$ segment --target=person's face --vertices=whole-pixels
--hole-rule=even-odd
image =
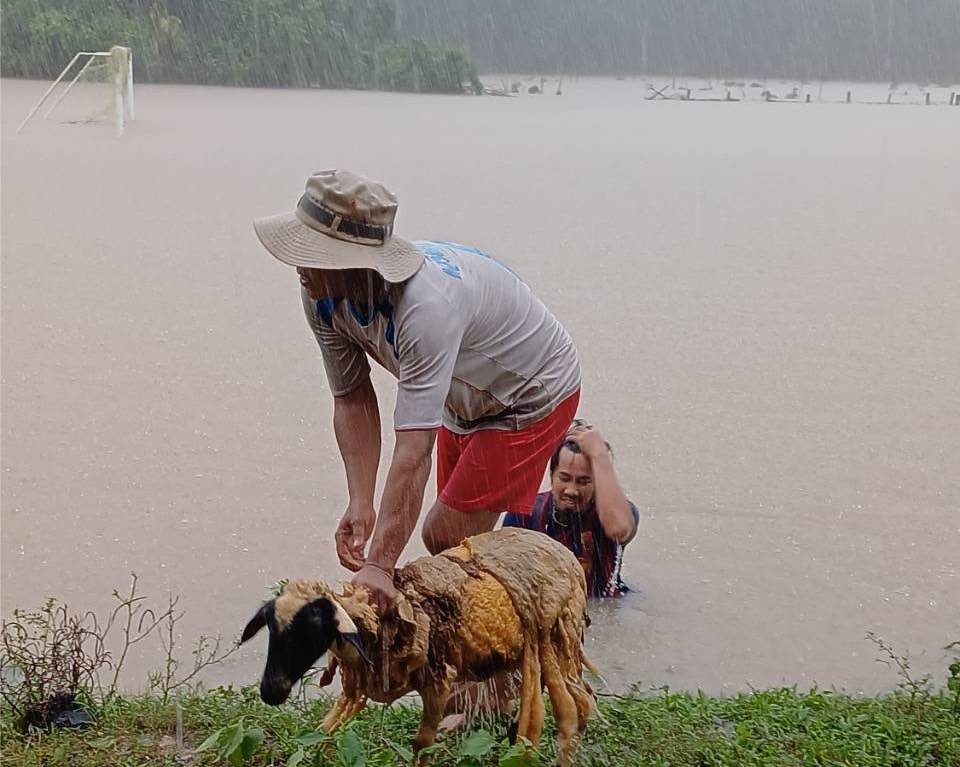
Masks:
[[[319,300],[330,295],[330,288],[329,281],[326,277],[327,273],[323,270],[313,268],[301,267],[296,268],[301,284],[312,300]]]
[[[556,468],[551,476],[551,488],[555,507],[559,510],[574,513],[580,513],[589,508],[593,501],[594,493],[593,478],[589,461],[584,455],[575,453],[565,447],[561,450]]]
[[[330,270],[304,267],[296,267],[301,284],[313,301],[334,296],[367,302],[374,300],[378,289],[382,290],[382,280],[373,270],[363,269]]]

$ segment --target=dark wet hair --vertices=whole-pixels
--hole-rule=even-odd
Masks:
[[[582,454],[582,451],[578,443],[570,440],[564,439],[557,447],[551,457],[549,463],[549,473],[552,478],[558,464],[560,455],[564,448],[575,454]],[[613,452],[609,442],[604,442],[612,458]],[[580,425],[575,420],[574,425]]]
[[[558,464],[560,455],[563,449],[565,448],[576,454],[580,454],[583,452],[577,443],[567,440],[563,440],[557,447],[551,457],[549,463],[549,474],[552,476],[555,471]]]

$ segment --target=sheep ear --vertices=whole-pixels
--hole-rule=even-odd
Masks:
[[[260,608],[253,618],[249,621],[244,630],[240,640],[241,645],[250,639],[255,635],[266,625],[268,616],[269,609],[273,602],[267,602]]]
[[[335,613],[335,618],[337,630],[343,635],[358,634],[358,629],[354,622],[350,617],[340,602],[335,597],[330,597],[331,601],[334,607]]]
[[[354,622],[339,601],[335,597],[330,597],[331,601],[334,607],[335,613],[335,620],[340,639],[354,647],[360,656],[368,665],[373,666],[372,662],[366,653],[365,649],[360,639],[358,629]]]

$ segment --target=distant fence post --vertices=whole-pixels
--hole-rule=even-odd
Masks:
[[[851,103],[851,98],[852,96],[851,91],[848,90],[846,93],[846,102],[847,104]]]

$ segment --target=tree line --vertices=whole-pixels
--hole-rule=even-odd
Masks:
[[[53,78],[77,51],[123,44],[134,48],[138,80],[276,87],[347,87],[459,93],[465,83],[478,90],[477,66],[486,72],[562,74],[647,74],[939,82],[960,81],[960,0],[203,0],[4,0],[0,9],[0,65],[5,76]]]
[[[960,81],[960,0],[482,0],[396,0],[401,33],[463,46],[486,72],[561,74],[634,74],[779,77],[813,80]]]
[[[78,50],[105,50],[117,44],[133,48],[137,80],[274,87],[372,88],[429,92],[462,92],[464,85],[479,87],[476,68],[462,49],[399,36],[395,4],[389,0],[126,0],[3,0],[0,23],[3,76],[54,78]]]

